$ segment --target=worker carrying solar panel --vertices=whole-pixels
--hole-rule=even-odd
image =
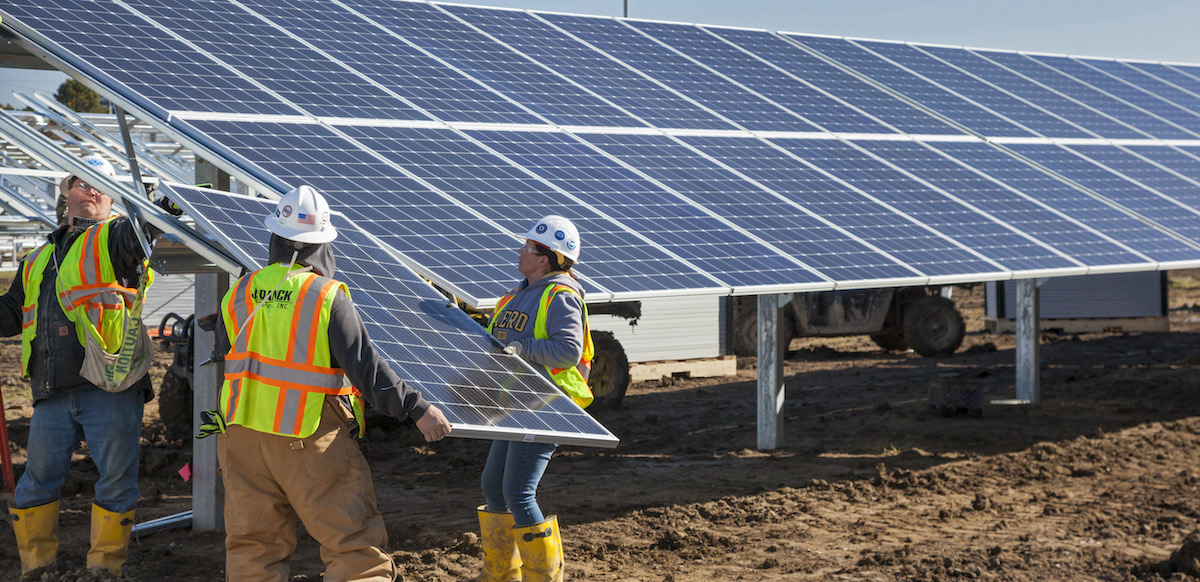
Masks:
[[[9,506],[23,572],[54,566],[57,560],[60,495],[81,436],[99,472],[91,514],[90,544],[86,565],[119,575],[125,562],[136,503],[139,497],[138,474],[143,407],[154,395],[149,375],[149,342],[140,319],[140,302],[153,278],[146,259],[145,237],[153,238],[160,232],[113,213],[113,198],[97,189],[90,178],[71,174],[58,186],[65,204],[59,227],[48,236],[48,242],[25,257],[8,292],[0,300],[0,336],[21,335],[21,372],[29,380],[35,405],[30,427],[26,466]],[[107,178],[116,179],[114,165],[94,153],[83,158],[83,163]]]
[[[397,375],[375,350],[346,285],[332,278],[335,260],[331,243],[337,236],[325,198],[308,185],[288,191],[264,222],[270,231],[269,265],[239,279],[222,300],[217,350],[225,354],[225,374],[217,411],[204,411],[201,437],[219,433],[217,450],[225,492],[226,574],[228,580],[289,580],[290,555],[296,546],[296,517],[302,521],[310,535],[321,544],[325,580],[392,580],[397,572],[386,550],[387,533],[375,499],[369,468],[355,440],[364,433],[363,400],[382,413],[401,419],[412,418],[427,442],[439,441],[452,430],[443,413]]]
[[[516,288],[497,302],[488,330],[506,346],[506,351],[521,357],[543,370],[546,376],[581,407],[586,407],[594,400],[586,382],[594,348],[590,336],[583,288],[570,270],[580,256],[579,232],[567,218],[551,215],[538,220],[526,235],[526,241],[519,251],[517,270],[525,277]],[[477,508],[485,563],[477,582],[558,581],[563,580],[563,551],[557,516],[544,517],[536,500],[536,488],[558,444],[494,440],[481,479],[486,504]]]

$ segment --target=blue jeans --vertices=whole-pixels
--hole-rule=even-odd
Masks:
[[[536,502],[536,490],[539,482],[557,445],[553,444],[494,440],[482,474],[481,483],[488,511],[493,512],[511,511],[516,527],[524,527],[541,523],[545,518]]]
[[[99,470],[100,477],[95,486],[95,503],[108,511],[120,513],[133,509],[140,495],[138,483],[139,449],[145,392],[135,387],[119,393],[108,393],[94,386],[57,393],[36,403],[30,424],[26,466],[14,493],[13,501],[17,509],[36,507],[57,500],[70,468],[72,455],[82,440],[86,441],[92,460]]]

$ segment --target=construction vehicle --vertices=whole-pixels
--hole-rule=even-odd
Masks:
[[[912,350],[920,355],[929,357],[953,353],[961,344],[965,330],[963,319],[952,300],[943,295],[941,287],[906,287],[900,288],[867,289],[802,293],[796,295],[781,312],[779,324],[783,341],[788,342],[793,338],[868,335],[881,348],[891,351]],[[757,355],[757,298],[753,296],[732,297],[731,335],[734,354],[741,356]]]

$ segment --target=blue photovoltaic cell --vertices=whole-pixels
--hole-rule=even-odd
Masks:
[[[884,42],[854,41],[858,44],[885,57],[947,89],[1039,135],[1057,137],[1092,137],[1088,133],[1056,116],[1034,106],[908,44]]]
[[[498,297],[511,286],[519,240],[434,192],[392,166],[319,125],[196,120],[193,125],[236,153],[292,186],[308,184],[325,194],[334,208],[344,213],[359,226],[465,292],[480,298]]]
[[[191,111],[216,113],[298,115],[299,111],[222,67],[210,58],[132,14],[115,2],[104,0],[88,2],[86,8],[75,6],[53,6],[45,0],[7,0],[0,7],[5,23],[19,21],[31,27],[154,104],[159,109],[150,111],[166,119],[168,111]]]
[[[277,23],[311,44],[440,119],[455,122],[541,123],[540,119],[468,77],[439,62],[383,28],[367,21],[337,4],[323,0],[292,0],[284,4],[273,0],[250,0],[242,3]]]
[[[382,0],[348,0],[343,3],[447,62],[554,123],[565,125],[644,127],[644,124],[562,77],[493,40],[431,4]]]
[[[1138,257],[1105,238],[1034,201],[938,153],[926,145],[913,142],[891,141],[858,141],[858,145],[997,219],[1086,265],[1093,266],[1138,261]],[[1077,264],[1043,248],[1017,239],[1011,247],[1004,245],[989,248],[980,243],[971,243],[974,248],[1014,270],[1069,268]],[[984,224],[984,232],[991,232],[995,228]],[[996,240],[1004,241],[1000,235]]]
[[[1141,69],[1136,68],[1127,63],[1115,60],[1093,59],[1077,59],[1077,60],[1123,80],[1189,111],[1193,113],[1200,113],[1200,97],[1173,85]]]
[[[912,231],[904,242],[908,245],[906,262],[931,275],[960,275],[970,273],[998,272],[1008,267],[987,262],[985,258],[995,260],[994,255],[1001,256],[1005,245],[1028,245],[1029,241],[892,168],[847,142],[828,140],[794,140],[771,140],[820,169],[858,189],[922,226]],[[874,235],[878,238],[896,236],[885,229]],[[860,215],[859,220],[873,221],[876,217]]]
[[[1200,117],[1185,109],[1069,57],[1030,55],[1031,58],[1089,86],[1159,119],[1171,125],[1163,130],[1150,131],[1152,135],[1161,139],[1171,138],[1194,139],[1198,137],[1196,133],[1200,128]]]
[[[1108,138],[1146,138],[1144,134],[1122,123],[1066,97],[985,58],[981,54],[991,55],[993,52],[975,51],[956,48],[916,45],[922,50],[959,68],[1087,130],[1098,136]]]
[[[655,244],[680,257],[730,286],[784,285],[820,282],[821,278],[735,229],[617,163],[583,143],[563,134],[540,132],[470,131],[470,136],[620,222]],[[586,136],[603,142],[607,136]]]
[[[1103,167],[1064,148],[1053,145],[1013,145],[1013,149],[1018,153],[1037,160],[1040,164],[1072,180],[1131,211],[1136,212],[1147,219],[1187,237],[1195,239],[1200,235],[1200,217],[1170,200]],[[1111,157],[1098,150],[1093,150],[1096,154]]]
[[[1041,202],[1075,220],[1104,234],[1135,251],[1146,255],[1149,261],[1164,262],[1200,259],[1200,251],[1148,224],[1107,204],[988,144],[982,143],[943,142],[928,144],[1019,190],[1026,195]],[[1118,256],[1109,264],[1120,265],[1123,257]],[[1133,260],[1130,264],[1146,261]]]
[[[707,158],[667,136],[586,136],[589,141],[598,145],[664,185],[806,264],[828,278],[839,283],[918,276],[918,274],[833,226],[804,212],[799,205],[771,193],[718,166]],[[750,153],[769,148],[762,141],[750,138],[689,137],[680,139],[690,145],[702,148],[706,145],[722,154],[722,148]],[[779,161],[786,163],[784,156],[777,154]],[[791,160],[792,165],[800,165],[799,161]]]
[[[1200,159],[1187,153],[1181,148],[1149,145],[1145,146],[1124,146],[1130,151],[1157,164],[1181,175],[1195,182],[1200,183]],[[1198,152],[1194,148],[1193,153]]]
[[[1063,146],[1079,153],[1111,170],[1180,204],[1194,213],[1200,213],[1200,184],[1181,177],[1129,151],[1154,155],[1155,150],[1175,151],[1166,146],[1144,146],[1127,150],[1120,147],[1103,145]],[[1196,239],[1196,229],[1200,228],[1200,214],[1193,214],[1190,221],[1184,219],[1188,211],[1169,206],[1165,208],[1168,215],[1174,214],[1189,228],[1193,231],[1189,238]],[[1141,212],[1138,208],[1132,208],[1136,211]]]
[[[910,73],[874,55],[848,40],[823,37],[793,37],[807,46],[842,64],[863,74],[922,105],[981,135],[1011,137],[1030,137],[1030,132],[1012,123]]]
[[[993,273],[999,269],[951,243],[927,228],[802,162],[786,152],[761,141],[746,139],[685,138],[688,143],[782,196],[885,253],[908,268],[884,261],[872,254],[856,260],[859,270],[842,266],[844,281],[851,277],[868,278],[886,276],[902,278],[913,271],[928,276],[967,272]],[[805,159],[806,147],[819,148],[825,144],[835,147],[840,143],[829,140],[774,140]]]
[[[771,103],[654,41],[627,25],[614,19],[553,14],[543,14],[541,17],[623,62],[630,65],[687,97],[750,130],[817,131],[816,127],[779,106]]]
[[[344,127],[343,131],[349,136],[427,181],[436,188],[493,219],[503,228],[513,233],[524,233],[540,217],[554,213],[568,217],[579,228],[582,243],[580,261],[576,271],[613,292],[658,291],[717,288],[716,282],[599,214],[593,208],[579,203],[451,130],[410,128]],[[515,246],[508,263],[516,265]]]
[[[995,62],[1066,96],[1139,130],[1140,133],[1121,137],[1142,137],[1153,136],[1161,138],[1173,137],[1178,138],[1195,138],[1191,134],[1143,111],[1139,110],[1052,68],[1044,65],[1026,55],[1014,53],[976,51]]]
[[[1176,67],[1157,63],[1127,62],[1126,65],[1153,76],[1185,91],[1192,95],[1200,95],[1200,79],[1186,74]]]
[[[528,13],[453,5],[447,5],[446,9],[470,23],[490,32],[500,40],[611,102],[656,127],[696,129],[736,129],[733,125],[670,90],[574,39]]]
[[[443,411],[453,428],[450,435],[586,445],[612,448],[618,440],[542,376],[514,357],[499,354],[499,344],[464,312],[454,306],[410,270],[390,258],[386,251],[336,213],[332,218],[339,235],[332,244],[336,260],[335,279],[345,282],[376,350],[402,378]],[[256,262],[250,269],[266,264],[268,233],[261,219],[274,205],[264,200],[232,196],[180,186],[163,185],[163,192],[186,206],[189,214],[208,224],[223,244],[241,249]]]
[[[314,116],[326,116],[393,119],[429,119],[425,115],[356,74],[246,11],[228,2],[217,0],[128,0],[127,4],[200,48]]]
[[[819,88],[826,93],[849,104],[875,119],[899,131],[920,134],[960,133],[944,122],[799,47],[780,36],[764,31],[714,28],[709,31],[751,52],[782,70]],[[879,131],[869,125],[857,129],[852,126],[846,131],[868,133]]]
[[[892,129],[886,127],[844,103],[833,98],[800,79],[788,74],[700,27],[690,25],[629,21],[630,25],[637,28],[777,104],[797,114],[809,122],[828,131],[866,133],[893,133]],[[752,121],[742,123],[751,130],[756,128]]]

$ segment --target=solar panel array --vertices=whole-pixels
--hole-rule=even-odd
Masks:
[[[453,426],[454,436],[519,440],[613,447],[618,440],[519,357],[498,354],[496,340],[482,331],[481,326],[404,265],[392,258],[389,249],[338,213],[331,218],[339,234],[333,244],[337,272],[331,275],[349,285],[350,293],[376,350],[395,367],[401,376],[443,411]],[[261,220],[275,205],[266,200],[177,185],[165,185],[162,193],[175,200],[227,248],[236,249],[244,264],[255,267],[267,264],[269,235]]]
[[[401,253],[409,265],[474,305],[487,307],[512,284],[515,245],[529,223],[545,213],[565,214],[580,224],[584,245],[580,272],[595,301],[685,293],[753,293],[956,282],[1200,265],[1200,67],[936,46],[395,0],[99,0],[83,11],[67,0],[11,0],[0,8],[3,24],[114,99],[163,127],[236,176],[271,192],[306,182],[326,192],[350,221]]]

